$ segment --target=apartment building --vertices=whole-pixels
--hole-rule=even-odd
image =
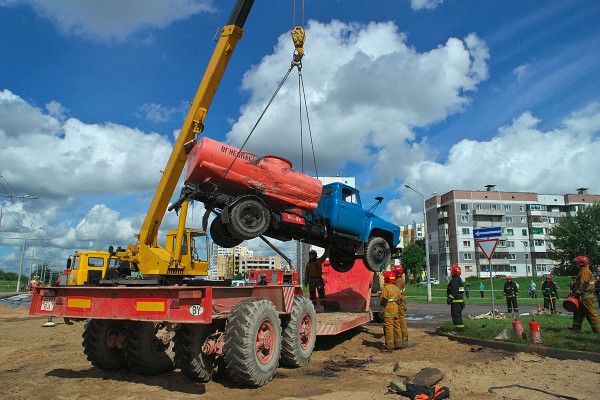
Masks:
[[[586,188],[577,189],[577,193],[560,195],[542,194],[530,192],[506,192],[496,191],[495,185],[487,185],[485,191],[452,190],[440,196],[435,196],[426,200],[426,214],[431,276],[441,278],[448,276],[449,268],[453,265],[461,265],[464,276],[490,277],[490,273],[517,276],[538,276],[552,272],[555,263],[548,256],[550,234],[552,229],[562,217],[575,215],[579,208],[600,201],[600,195],[589,195]],[[473,235],[474,228],[502,227],[502,233],[490,263],[476,244]]]
[[[415,243],[417,241],[425,239],[425,231],[423,223],[418,223],[414,222],[413,224],[403,225],[400,226],[400,238],[399,247],[404,248],[407,244],[411,243]]]

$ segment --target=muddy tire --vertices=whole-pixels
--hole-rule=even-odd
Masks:
[[[164,323],[146,322],[135,321],[131,324],[126,337],[124,350],[125,358],[128,368],[133,372],[143,375],[155,375],[172,371],[175,367],[174,331],[168,330]]]
[[[281,363],[291,367],[299,367],[307,364],[310,360],[315,345],[316,337],[316,313],[313,305],[309,299],[303,296],[295,296],[293,308],[291,314],[282,318],[282,340]]]
[[[281,329],[280,320],[274,305],[268,300],[257,298],[244,299],[236,305],[228,319],[225,335],[225,358],[227,371],[233,380],[244,385],[257,387],[262,386],[272,380],[277,368],[281,353]]]
[[[251,239],[261,235],[268,229],[270,222],[270,212],[261,202],[255,199],[243,199],[233,206],[230,212],[230,231],[237,238],[245,240]]]
[[[363,259],[365,266],[370,270],[374,272],[379,272],[389,265],[391,258],[391,253],[389,244],[383,237],[371,237],[368,241]]]
[[[217,356],[213,354],[207,355],[202,352],[202,347],[208,337],[216,332],[219,327],[217,324],[203,325],[205,324],[183,324],[175,337],[176,361],[178,366],[186,376],[195,381],[206,382],[221,376],[225,369],[225,360],[222,354]]]
[[[354,258],[345,256],[343,253],[337,250],[332,250],[329,256],[330,266],[337,272],[344,273],[349,271],[353,268],[355,260]]]
[[[97,368],[104,370],[118,370],[124,368],[126,364],[123,351],[118,345],[123,343],[128,324],[124,321],[91,319],[86,322],[82,336],[83,340],[84,353],[92,365]]]
[[[240,244],[244,241],[232,235],[229,231],[223,224],[219,215],[212,222],[210,228],[210,235],[214,243],[221,247],[226,248],[231,248]]]

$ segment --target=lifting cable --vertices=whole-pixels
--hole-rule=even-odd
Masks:
[[[295,50],[293,55],[293,59],[289,68],[270,99],[258,118],[236,155],[216,186],[215,191],[219,188],[226,176],[242,153],[244,148],[265,114],[289,76],[294,67],[298,67],[298,81],[300,110],[300,131],[301,153],[301,172],[304,172],[303,130],[302,119],[302,100],[304,100],[304,104],[311,145],[316,177],[318,177],[317,167],[313,141],[308,110],[302,72],[302,58],[304,54],[303,46],[305,38],[305,33],[303,28],[304,22],[304,0],[302,0],[302,26],[296,26],[292,31],[292,38],[294,42]],[[296,21],[296,0],[294,0],[294,25]]]

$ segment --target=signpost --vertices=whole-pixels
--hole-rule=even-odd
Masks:
[[[492,304],[492,318],[495,318],[493,283],[493,273],[491,261],[494,252],[497,246],[499,238],[502,234],[502,227],[492,227],[488,228],[473,229],[473,235],[476,243],[489,261],[490,285],[490,289]]]

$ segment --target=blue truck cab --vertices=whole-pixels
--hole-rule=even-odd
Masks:
[[[396,256],[399,251],[398,247],[400,231],[400,227],[377,216],[373,212],[374,207],[368,210],[363,208],[358,190],[342,183],[335,182],[323,186],[322,196],[316,209],[307,216],[306,220],[323,226],[323,246],[329,243],[330,251],[330,261],[333,268],[339,271],[349,270],[357,257],[361,257],[368,268],[374,271],[380,271],[388,265],[392,256]],[[382,198],[378,198],[379,203]]]

